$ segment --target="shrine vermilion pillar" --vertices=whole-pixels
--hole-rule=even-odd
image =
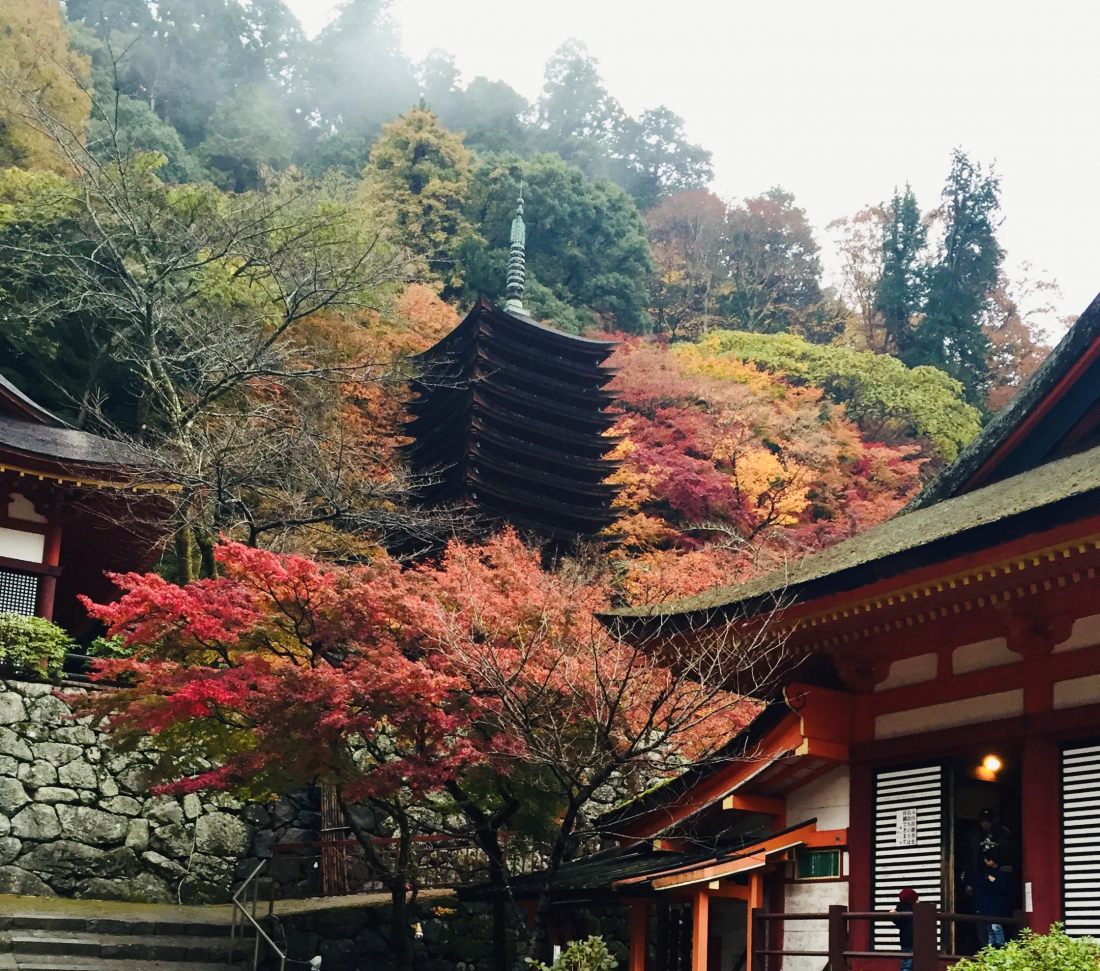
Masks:
[[[707,971],[709,935],[709,896],[705,889],[695,890],[693,897],[692,915],[693,919],[692,948],[692,966],[691,971]]]
[[[1058,744],[1046,738],[1029,737],[1024,740],[1022,768],[1022,880],[1031,886],[1032,908],[1029,918],[1030,927],[1038,933],[1047,933],[1052,923],[1061,919],[1061,822],[1059,809],[1060,769],[1060,754]]]
[[[631,904],[631,917],[629,967],[629,971],[645,971],[648,942],[647,938],[649,914],[649,900],[633,900]]]

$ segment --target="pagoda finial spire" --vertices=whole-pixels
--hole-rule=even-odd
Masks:
[[[524,183],[521,181],[516,214],[511,226],[510,239],[510,251],[506,282],[507,299],[505,305],[505,310],[510,313],[518,313],[526,315],[527,311],[522,304],[522,298],[525,282],[525,225],[523,217],[523,195]]]

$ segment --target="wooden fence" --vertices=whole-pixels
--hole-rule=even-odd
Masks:
[[[916,903],[912,912],[851,912],[841,905],[830,906],[828,913],[766,913],[758,907],[752,911],[752,940],[754,944],[749,971],[773,971],[779,962],[769,962],[770,957],[797,956],[826,958],[828,971],[847,971],[853,958],[862,961],[880,959],[894,960],[909,957],[913,958],[913,971],[937,971],[943,961],[959,960],[962,956],[941,952],[941,925],[960,923],[998,924],[1008,927],[1026,926],[1026,915],[1020,910],[1010,917],[997,917],[941,912],[931,903]],[[895,921],[908,919],[913,921],[913,948],[912,952],[890,951],[858,951],[850,949],[850,922],[855,921]],[[828,951],[768,949],[768,923],[774,921],[804,921],[809,920],[828,921]],[[757,948],[757,941],[765,945]]]

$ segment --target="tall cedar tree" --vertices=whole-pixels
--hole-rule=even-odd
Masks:
[[[912,349],[914,328],[924,304],[927,278],[922,259],[927,240],[927,233],[912,188],[907,184],[904,193],[895,192],[882,228],[881,252],[881,271],[873,307],[880,315],[886,334],[887,350],[904,355]]]
[[[963,383],[969,401],[980,408],[986,405],[991,377],[988,364],[991,343],[981,327],[998,282],[1004,253],[996,238],[1000,179],[973,162],[959,149],[953,153],[952,166],[943,194],[944,237],[937,260],[930,269],[924,316],[909,346],[900,355],[907,365],[932,364]]]

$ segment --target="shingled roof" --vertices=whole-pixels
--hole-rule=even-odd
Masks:
[[[1012,399],[960,453],[954,462],[943,470],[902,510],[902,514],[928,507],[962,493],[984,471],[985,481],[1034,468],[1055,453],[1084,411],[1100,400],[1100,358],[1096,354],[1100,330],[1100,299],[1098,295],[1042,364]],[[1021,435],[1024,423],[1045,406],[1045,412],[1028,435]]]
[[[69,466],[80,466],[103,470],[140,465],[143,459],[139,450],[129,444],[75,429],[40,405],[0,374],[0,448],[10,455]]]

